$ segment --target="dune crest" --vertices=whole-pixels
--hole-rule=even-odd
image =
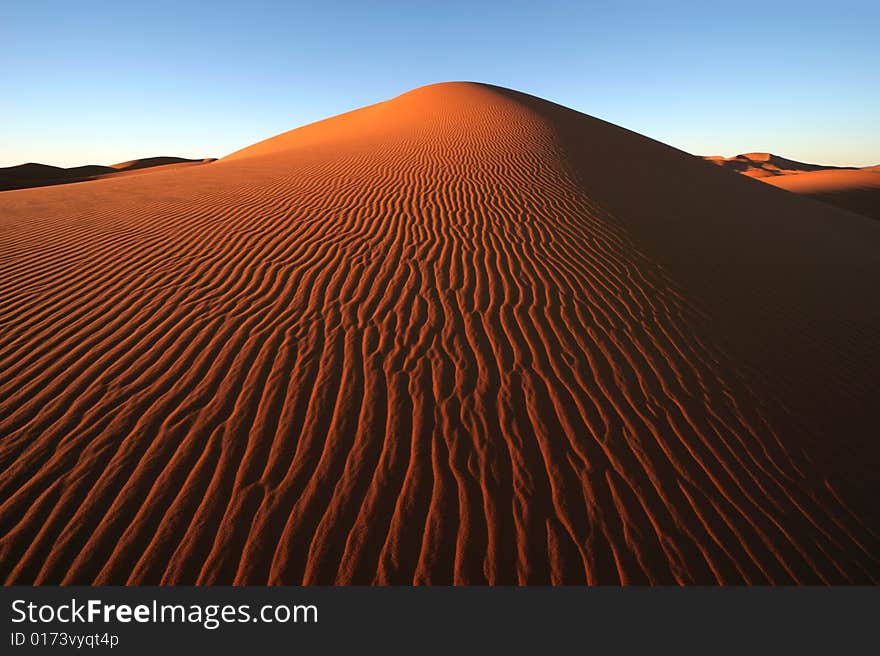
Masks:
[[[876,373],[880,368],[880,316],[875,287],[880,275],[880,224],[733,175],[656,141],[526,94],[475,83],[446,82],[271,138],[213,164],[113,181],[0,194],[0,436],[0,577],[7,583],[390,584],[815,583],[880,581],[875,435]]]

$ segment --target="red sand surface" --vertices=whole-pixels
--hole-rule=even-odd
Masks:
[[[880,219],[880,166],[859,168],[826,166],[802,163],[767,153],[748,153],[729,158],[710,156],[702,158],[717,165],[792,192],[804,195],[840,208],[874,218]]]
[[[856,170],[825,170],[771,178],[764,178],[763,181],[783,189],[810,197],[832,205],[880,220],[880,166]]]
[[[738,176],[647,138],[534,97],[480,84],[452,83],[428,87],[275,137],[209,165],[0,194],[0,575],[5,583],[288,583],[877,583],[880,579],[877,400],[880,359],[880,223]]]

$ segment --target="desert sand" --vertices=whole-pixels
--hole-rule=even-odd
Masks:
[[[806,163],[789,159],[766,152],[755,152],[742,154],[727,158],[720,156],[704,156],[704,159],[724,168],[736,171],[753,178],[770,178],[778,176],[789,175],[822,170],[847,170],[851,167],[837,167]]]
[[[15,166],[0,168],[0,191],[20,189],[87,181],[166,169],[197,165],[213,162],[215,158],[207,158],[198,160],[163,156],[132,160],[108,166],[98,165],[87,165],[69,168],[58,167],[44,164],[30,163]]]
[[[829,204],[880,220],[880,166],[862,169],[850,170],[822,170],[781,177],[763,178],[763,181],[785,190],[804,195]]]
[[[747,153],[728,158],[717,156],[703,156],[705,160],[724,168],[798,194],[850,211],[874,218],[880,218],[880,166],[859,168],[827,166],[800,162],[768,153]]]
[[[880,583],[877,398],[880,363],[880,223],[746,178],[625,129],[525,94],[473,82],[434,85],[274,137],[209,165],[0,193],[0,581],[27,584],[619,584]]]

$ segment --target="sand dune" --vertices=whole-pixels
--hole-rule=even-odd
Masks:
[[[797,174],[805,172],[825,170],[846,170],[851,167],[842,167],[826,166],[795,161],[766,152],[745,153],[727,159],[721,156],[704,156],[703,159],[727,169],[736,171],[750,177],[761,178],[772,178],[778,176]]]
[[[772,178],[765,178],[764,181],[786,190],[811,197],[817,200],[880,220],[880,166],[862,169],[850,170],[825,170]]]
[[[880,353],[880,223],[736,176],[653,140],[534,97],[484,84],[450,83],[425,88],[275,137],[207,166],[0,194],[0,576],[5,583],[398,584],[840,583],[880,581],[876,400]]]
[[[43,164],[29,163],[0,169],[0,191],[20,189],[87,181],[135,173],[143,173],[145,169],[155,170],[196,165],[213,162],[214,158],[197,160],[174,157],[149,157],[106,166],[100,165],[90,165],[68,168],[57,167]]]
[[[728,158],[712,156],[702,158],[717,165],[792,192],[804,195],[840,208],[874,218],[880,218],[880,166],[859,168],[825,166],[798,162],[767,153],[750,153]]]

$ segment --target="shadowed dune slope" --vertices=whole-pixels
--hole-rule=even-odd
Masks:
[[[880,581],[878,554],[876,373],[880,368],[880,224],[727,172],[660,143],[537,98],[487,85],[447,82],[274,137],[208,166],[0,195],[0,576],[8,583],[418,583],[867,583]]]
[[[107,166],[99,165],[88,165],[69,168],[62,168],[44,164],[30,163],[10,167],[0,168],[0,191],[21,189],[87,181],[144,172],[148,169],[156,170],[158,166],[164,169],[196,165],[213,162],[213,158],[197,160],[174,157],[149,157]]]
[[[796,193],[805,195],[829,204],[880,220],[880,166],[865,169],[849,170],[825,170],[780,177],[766,178],[762,180],[777,187]]]

